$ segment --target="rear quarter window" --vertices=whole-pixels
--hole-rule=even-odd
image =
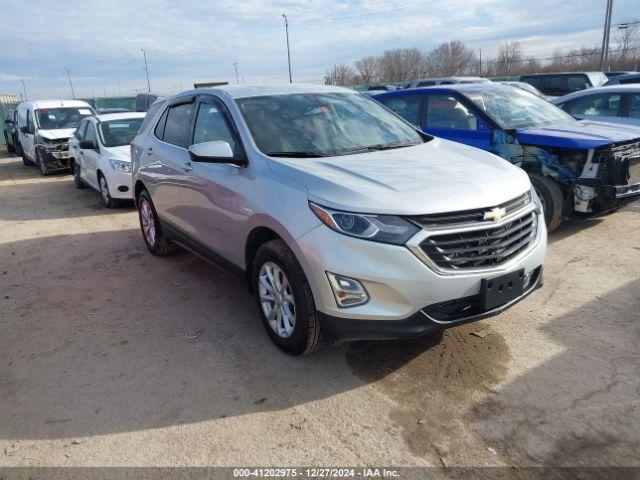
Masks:
[[[380,99],[379,101],[388,108],[409,122],[415,125],[421,125],[420,111],[421,113],[422,95],[402,95],[400,96],[391,96]]]

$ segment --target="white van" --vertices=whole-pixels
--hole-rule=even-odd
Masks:
[[[75,100],[48,100],[46,101],[30,101],[20,103],[18,107],[18,137],[17,152],[23,159],[24,166],[33,165],[38,166],[42,174],[46,175],[54,171],[69,169],[68,141],[82,119],[88,116],[95,115],[93,108],[87,102]]]

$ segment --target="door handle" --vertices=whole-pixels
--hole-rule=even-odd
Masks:
[[[147,153],[150,154],[154,153],[153,152],[153,148],[152,147],[148,147],[147,149]]]
[[[184,162],[183,165],[183,169],[185,172],[189,172],[193,170],[193,165],[189,162]]]

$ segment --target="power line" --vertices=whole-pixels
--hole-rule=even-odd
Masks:
[[[415,4],[406,5],[390,9],[365,13],[354,15],[334,17],[318,17],[314,19],[306,19],[296,20],[289,23],[295,24],[302,23],[324,23],[349,19],[366,17],[376,15],[391,13],[405,9],[418,7],[423,6],[429,4],[438,3],[433,1],[423,2]]]

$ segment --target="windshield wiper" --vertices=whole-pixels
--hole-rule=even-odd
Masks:
[[[289,157],[294,158],[298,157],[301,158],[312,158],[327,157],[328,155],[319,152],[311,151],[284,151],[282,152],[266,152],[266,155],[273,157]]]
[[[378,144],[367,146],[352,150],[341,152],[341,155],[353,154],[366,152],[387,150],[414,146],[421,144],[416,142],[410,143],[400,143],[382,144]]]

